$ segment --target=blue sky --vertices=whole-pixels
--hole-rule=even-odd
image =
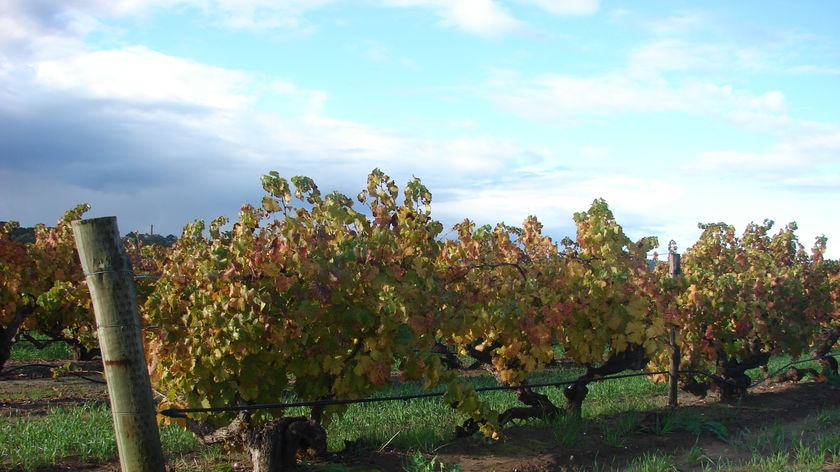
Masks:
[[[573,233],[572,213],[588,209],[594,198],[605,198],[630,237],[658,236],[664,247],[672,238],[683,250],[699,237],[697,223],[724,221],[741,231],[750,221],[798,222],[800,241],[809,249],[818,234],[829,236],[829,257],[840,258],[840,72],[839,2],[822,1],[392,0],[3,0],[0,4],[0,220],[50,223],[80,201],[93,204],[89,216],[117,215],[121,230],[177,234],[186,222],[235,214],[241,204],[261,199],[259,175],[275,170],[286,176],[308,175],[323,189],[357,194],[371,169],[379,167],[402,184],[417,175],[433,191],[433,215],[448,227],[465,218],[491,224],[502,221],[514,226],[533,213],[557,239]]]

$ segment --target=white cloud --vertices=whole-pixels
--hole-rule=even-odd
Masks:
[[[488,39],[500,37],[522,29],[525,25],[509,13],[499,2],[492,0],[383,0],[384,5],[396,7],[423,7],[433,9],[441,18],[442,23]]]
[[[708,31],[710,27],[715,27],[714,23],[705,15],[698,13],[690,13],[686,14],[678,15],[644,21],[645,28],[661,36],[684,35],[688,33],[700,30],[704,30]]]
[[[98,26],[98,22],[91,16],[72,9],[64,10],[52,6],[45,2],[35,2],[27,0],[5,0],[0,3],[0,70],[11,68],[16,62],[23,62],[32,57],[42,58],[60,57],[69,52],[80,48],[85,35]]]
[[[596,13],[600,7],[600,0],[520,0],[535,5],[553,14],[560,15],[588,15]]]
[[[579,192],[584,195],[591,195],[595,198],[603,198],[609,203],[619,209],[642,213],[650,211],[679,198],[686,192],[682,184],[676,184],[660,178],[625,174],[614,174],[592,177],[581,181],[574,192]]]
[[[265,29],[278,28],[293,29],[303,27],[305,14],[312,10],[318,9],[337,2],[339,0],[114,0],[88,0],[86,3],[96,6],[96,10],[103,14],[118,16],[143,13],[159,8],[194,8],[206,15],[218,19],[221,24],[231,28],[254,29]]]
[[[159,9],[192,9],[214,19],[217,23],[230,28],[259,30],[277,28],[302,30],[308,28],[303,17],[310,11],[329,5],[339,0],[115,0],[65,0],[61,2],[46,2],[31,0],[3,0],[0,4],[0,51],[28,46],[37,46],[32,49],[56,49],[57,45],[72,40],[82,40],[89,32],[108,30],[102,20],[133,15],[139,17],[150,14]]]
[[[284,0],[280,1],[272,0],[182,0],[186,3],[194,3],[219,12],[224,24],[234,28],[257,29],[282,28],[299,28],[303,26],[302,18],[308,11],[324,7],[335,2],[337,0]]]
[[[573,213],[588,210],[595,198],[604,198],[630,236],[635,239],[649,235],[662,236],[660,231],[673,215],[662,212],[662,208],[675,205],[687,193],[683,185],[670,183],[657,178],[634,176],[625,174],[592,176],[578,170],[558,170],[512,180],[501,185],[449,188],[444,191],[445,199],[434,204],[436,215],[456,222],[468,217],[479,224],[494,224],[501,221],[513,225],[518,225],[529,215],[536,215],[545,226],[557,237],[574,234]],[[689,232],[696,227],[696,221],[688,225]]]
[[[782,184],[786,187],[795,188],[817,190],[823,189],[828,190],[835,190],[840,188],[840,170],[832,174],[803,175],[787,177],[782,180]]]
[[[480,126],[475,120],[467,118],[468,119],[454,120],[448,121],[448,125],[453,128],[460,129],[476,129]]]
[[[688,71],[701,72],[715,71],[725,67],[728,63],[726,56],[722,48],[706,44],[689,43],[681,40],[673,39],[663,39],[646,44],[632,51],[628,58],[627,74],[634,77],[645,78],[655,78],[666,72],[684,72]]]
[[[271,81],[268,87],[260,93],[261,88],[256,86],[252,89],[252,93],[261,95],[259,101],[266,101],[281,102],[272,110],[287,116],[294,116],[313,117],[322,115],[325,106],[328,99],[328,93],[323,90],[315,90],[305,89],[288,80],[276,79]]]
[[[720,44],[695,42],[672,38],[660,38],[632,49],[627,55],[625,65],[594,75],[564,74],[548,73],[530,76],[509,70],[494,70],[488,78],[484,91],[501,106],[519,115],[538,121],[569,124],[604,114],[674,112],[710,115],[753,124],[777,121],[783,118],[787,107],[784,93],[779,90],[759,92],[730,85],[727,81],[739,81],[739,76],[730,74],[729,70],[743,70],[744,64],[740,56],[743,50]],[[689,17],[692,23],[703,19]]]
[[[205,65],[155,52],[143,47],[132,47],[124,49],[81,54],[66,59],[45,61],[36,66],[36,79],[39,84],[55,89],[74,91],[93,98],[123,100],[152,103],[160,102],[196,105],[224,109],[244,108],[252,100],[242,91],[249,78],[243,73]]]
[[[840,180],[840,166],[836,157],[840,154],[840,128],[836,127],[814,126],[808,123],[799,123],[791,121],[788,126],[790,135],[773,146],[765,152],[749,152],[730,150],[714,150],[699,153],[695,161],[686,165],[685,169],[691,172],[701,171],[708,175],[716,175],[722,177],[750,178],[768,187],[779,188],[809,188],[815,191],[834,188],[831,184]]]
[[[756,153],[727,150],[704,151],[699,154],[695,163],[689,164],[688,168],[708,171],[720,174],[765,174],[769,172],[777,172],[782,169],[798,165],[794,156],[771,153]]]
[[[360,54],[366,59],[378,63],[389,65],[397,65],[408,70],[419,71],[423,69],[411,58],[406,56],[398,56],[393,54],[390,47],[379,41],[365,40],[358,44],[349,45],[348,49]]]
[[[782,92],[777,90],[768,92],[760,96],[753,98],[752,108],[755,108],[761,110],[766,110],[772,112],[781,112],[785,110],[785,98]]]
[[[499,37],[522,28],[522,23],[510,15],[498,3],[491,0],[450,0],[446,21],[451,22],[468,32],[487,37]]]
[[[448,170],[458,173],[468,173],[474,178],[490,177],[500,178],[507,172],[515,171],[525,165],[532,164],[537,158],[534,151],[529,151],[509,138],[487,137],[477,138],[459,138],[443,144],[440,149],[436,149],[435,153],[439,156],[445,156]]]
[[[456,27],[468,33],[490,39],[494,39],[514,33],[526,30],[528,25],[517,18],[505,7],[504,2],[496,0],[382,0],[384,5],[395,7],[421,7],[433,9],[440,17],[444,25]],[[516,0],[520,3],[530,4],[555,15],[589,15],[597,12],[600,6],[600,0]]]
[[[580,154],[588,159],[602,159],[607,157],[613,152],[612,148],[605,146],[587,146],[579,149]]]
[[[731,117],[746,112],[764,115],[776,115],[784,110],[784,95],[779,90],[757,95],[747,90],[700,81],[671,82],[663,79],[644,80],[619,72],[590,77],[550,74],[524,78],[516,73],[495,71],[487,81],[484,92],[501,107],[528,119],[555,124],[569,124],[607,114],[676,112]]]
[[[512,181],[505,184],[484,187],[466,186],[444,188],[436,187],[445,197],[441,200],[436,200],[433,206],[435,214],[440,218],[451,221],[458,221],[468,218],[479,224],[492,224],[503,222],[513,225],[518,225],[529,215],[536,215],[543,223],[556,227],[570,227],[572,212],[586,209],[593,199],[580,193],[569,192],[573,184],[573,179],[564,174],[555,174],[548,178],[542,178]]]

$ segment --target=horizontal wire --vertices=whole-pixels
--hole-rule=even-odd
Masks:
[[[371,403],[393,401],[402,401],[443,396],[446,391],[383,397],[369,397],[357,399],[322,400],[246,405],[200,408],[170,408],[159,411],[159,414],[169,417],[177,418],[184,417],[189,413],[205,413],[251,411],[257,410],[340,405]],[[580,379],[571,381],[551,382],[505,386],[480,387],[473,390],[477,393],[493,391],[510,390],[515,390],[523,388],[537,388],[569,386],[578,383]],[[590,378],[587,383],[592,383],[627,378],[644,376],[670,374],[670,371],[655,371]],[[738,387],[737,383],[714,374],[698,370],[686,370],[676,372],[681,375],[701,375],[720,383]],[[777,370],[774,374],[752,384],[745,388],[751,389],[773,377],[780,372],[800,363],[820,361],[818,359],[809,359],[798,361],[794,361]],[[838,357],[840,354],[833,354],[822,357]]]
[[[84,273],[84,277],[86,278],[97,275],[116,273],[125,273],[134,274],[133,270],[129,269],[111,269],[109,270],[105,270],[88,273]]]

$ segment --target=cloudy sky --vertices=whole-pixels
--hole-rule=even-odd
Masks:
[[[271,171],[312,177],[322,190],[356,195],[375,166],[402,183],[417,175],[434,193],[433,215],[447,226],[468,217],[480,223],[518,224],[529,214],[537,215],[549,233],[559,238],[572,233],[572,213],[588,209],[594,198],[605,198],[630,237],[657,236],[664,245],[673,238],[682,249],[697,241],[697,222],[727,222],[742,230],[749,221],[798,222],[800,239],[809,249],[818,234],[829,236],[829,257],[840,258],[840,35],[836,27],[840,1],[521,0],[1,0],[0,5],[0,220],[53,223],[64,211],[83,201],[94,206],[89,216],[117,216],[121,230],[177,234],[186,222],[234,214],[243,203],[261,199],[260,175]]]

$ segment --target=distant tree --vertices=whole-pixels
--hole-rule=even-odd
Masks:
[[[177,237],[171,234],[165,236],[157,234],[140,233],[135,231],[129,233],[125,236],[125,240],[135,243],[140,243],[145,246],[156,245],[154,246],[170,247],[177,241]]]
[[[9,232],[8,236],[10,240],[25,243],[34,243],[36,238],[36,227],[20,227],[15,224],[10,226]],[[0,221],[0,226],[5,226],[12,222],[4,221]]]

